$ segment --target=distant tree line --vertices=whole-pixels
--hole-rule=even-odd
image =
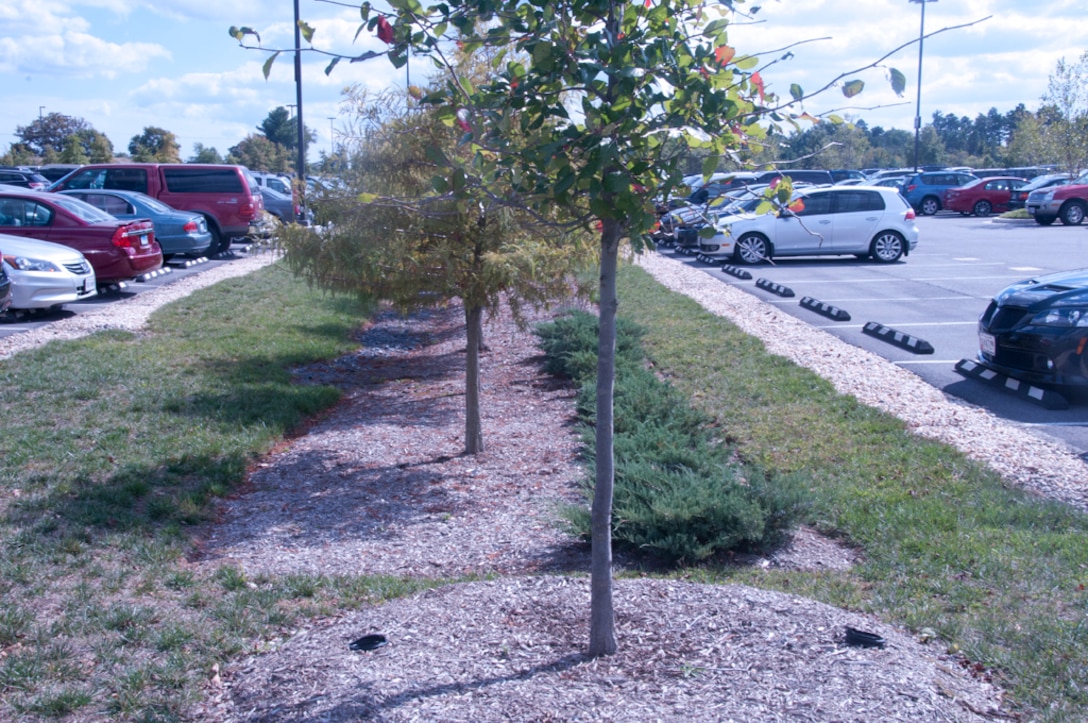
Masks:
[[[107,163],[122,159],[140,162],[182,163],[180,145],[174,133],[156,126],[148,126],[130,140],[126,153],[116,151],[110,139],[95,129],[85,119],[54,112],[40,117],[24,126],[17,126],[15,134],[17,139],[0,158],[0,165],[25,165]],[[298,138],[296,124],[285,107],[279,107],[270,112],[257,130],[229,149],[225,158],[216,148],[194,143],[193,154],[184,162],[199,163],[229,163],[243,165],[253,170],[273,172],[293,172]],[[304,142],[310,143],[317,137],[313,130],[305,128]],[[326,154],[321,152],[322,164],[328,164]]]

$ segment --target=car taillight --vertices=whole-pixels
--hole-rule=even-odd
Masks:
[[[39,190],[43,190],[47,189],[49,185],[48,183],[31,181],[28,184],[31,189]]]
[[[906,192],[911,192],[917,188],[917,184],[911,184],[906,187]]]
[[[149,222],[134,222],[118,227],[114,232],[111,239],[112,244],[120,248],[136,249],[141,246],[141,238],[146,237],[146,245],[152,245],[154,242],[153,225]]]
[[[199,229],[198,225],[195,220],[190,220],[184,224],[183,229],[184,232],[190,234],[197,233]]]
[[[257,204],[252,202],[245,202],[240,207],[240,214],[243,219],[248,220],[253,220],[257,216],[259,208]]]
[[[909,208],[906,213],[905,220],[915,220],[916,216],[915,212],[913,208]]]

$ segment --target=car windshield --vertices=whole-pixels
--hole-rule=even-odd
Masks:
[[[50,200],[55,204],[84,221],[92,224],[112,221],[116,221],[115,217],[81,200],[66,196],[50,194]]]

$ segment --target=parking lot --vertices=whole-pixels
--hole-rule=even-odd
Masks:
[[[1072,393],[1064,389],[1070,408],[1053,411],[1023,397],[965,377],[954,370],[958,361],[974,359],[978,348],[977,320],[994,293],[1012,282],[1050,272],[1088,266],[1088,226],[1039,226],[1031,221],[1006,221],[994,218],[976,218],[944,213],[917,219],[921,237],[917,250],[903,261],[889,265],[858,261],[850,257],[784,259],[746,269],[753,277],[744,281],[686,256],[675,256],[681,262],[704,268],[706,272],[856,346],[867,349],[911,371],[948,394],[980,406],[1005,419],[1030,426],[1069,443],[1083,455],[1088,455],[1088,390]],[[889,330],[932,347],[932,353],[917,353],[888,340],[896,337],[881,332]],[[799,303],[805,298],[849,314],[849,320],[840,321]],[[781,297],[783,288],[793,293],[792,297]]]

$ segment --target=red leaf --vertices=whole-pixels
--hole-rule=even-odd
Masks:
[[[715,56],[716,60],[720,65],[724,66],[730,62],[735,55],[735,49],[728,46],[719,46],[715,51]]]
[[[753,73],[751,77],[751,83],[758,89],[761,101],[765,96],[764,84],[760,74],[757,70],[757,72]]]
[[[394,40],[394,31],[392,27],[385,17],[379,16],[377,23],[377,33],[379,39],[388,44],[393,44]]]

